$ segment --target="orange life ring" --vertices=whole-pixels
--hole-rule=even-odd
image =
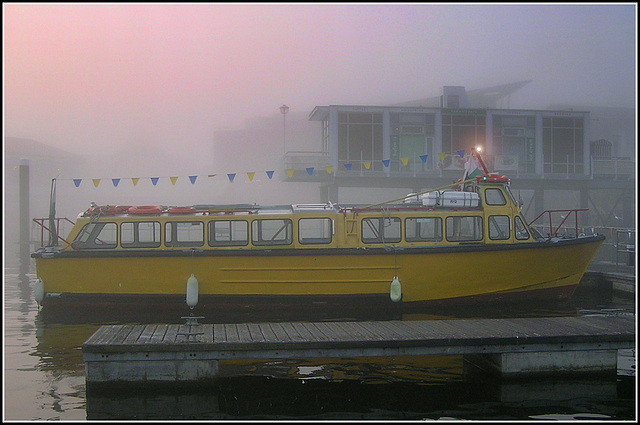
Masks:
[[[130,214],[139,215],[159,215],[162,211],[162,207],[158,206],[133,206],[128,209],[128,213]]]
[[[184,207],[172,207],[167,210],[167,213],[172,214],[191,214],[196,212],[195,208],[190,206],[186,206]]]

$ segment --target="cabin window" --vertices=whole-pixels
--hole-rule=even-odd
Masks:
[[[489,228],[489,235],[490,239],[495,240],[505,240],[510,238],[510,220],[509,216],[503,215],[493,215],[488,218]]]
[[[259,219],[252,221],[252,241],[254,245],[287,245],[292,243],[292,221],[288,219]]]
[[[405,221],[405,240],[408,242],[437,242],[442,241],[442,219],[438,217],[418,217],[416,218],[407,218]]]
[[[209,246],[243,246],[248,244],[248,222],[243,220],[218,220],[209,222]]]
[[[516,216],[514,219],[515,227],[514,225],[516,239],[521,240],[526,240],[530,238],[530,235],[524,223],[520,217]]]
[[[201,222],[190,222],[167,222],[165,226],[165,245],[172,247],[193,247],[202,246],[204,243],[204,224]]]
[[[506,200],[501,190],[493,188],[494,189],[485,189],[485,203],[488,205],[506,205]]]
[[[399,218],[391,217],[387,217],[383,218],[364,218],[362,221],[362,242],[367,243],[395,243],[401,241],[401,221]]]
[[[159,222],[126,222],[121,224],[120,241],[122,247],[130,248],[141,247],[160,247],[160,231],[161,227]]]
[[[84,226],[77,236],[72,244],[75,247],[81,249],[93,249],[116,248],[117,244],[117,225],[114,223],[103,223],[90,223]]]
[[[452,242],[475,241],[481,241],[483,237],[482,226],[482,218],[478,216],[451,216],[446,218],[445,225],[446,223],[446,236],[447,240]]]
[[[298,232],[299,242],[302,244],[326,244],[331,243],[333,231],[333,221],[329,218],[303,218],[298,221]]]

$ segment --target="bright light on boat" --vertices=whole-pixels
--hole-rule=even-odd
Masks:
[[[482,147],[480,146],[476,146],[475,150],[479,153],[482,152]]]

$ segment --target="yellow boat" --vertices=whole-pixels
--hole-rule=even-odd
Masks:
[[[50,244],[33,252],[37,269],[36,300],[42,305],[99,305],[128,308],[138,304],[151,304],[163,309],[171,305],[203,312],[230,306],[266,307],[280,309],[291,307],[378,307],[385,309],[418,307],[427,304],[569,298],[604,239],[602,235],[577,235],[577,209],[575,237],[542,236],[526,222],[504,176],[486,173],[448,186],[375,205],[300,204],[279,206],[239,205],[195,205],[187,207],[143,206],[92,206],[80,215],[65,240],[55,235]]]

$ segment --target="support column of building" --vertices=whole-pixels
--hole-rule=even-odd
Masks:
[[[494,155],[493,144],[493,115],[491,111],[487,111],[485,119],[485,124],[486,128],[485,133],[485,155]]]
[[[338,198],[339,190],[338,185],[332,184],[330,185],[324,185],[320,186],[320,195],[321,203],[328,203],[326,202],[338,203]]]
[[[544,189],[540,188],[536,188],[534,191],[533,197],[534,209],[534,216],[536,217],[541,214],[544,210]]]
[[[622,202],[623,226],[630,229],[635,229],[635,223],[636,205],[635,192],[632,190],[624,190],[622,194]]]
[[[30,189],[29,174],[29,161],[23,158],[20,162],[19,171],[19,202],[20,224],[20,270],[21,274],[25,274],[29,271],[30,255],[30,242],[31,238],[30,234],[29,187]]]
[[[536,113],[535,124],[535,174],[539,176],[544,175],[544,165],[543,142],[543,123],[542,114],[539,112]]]
[[[589,208],[589,189],[585,187],[580,189],[580,208]],[[578,224],[582,227],[591,225],[590,212],[588,211],[583,211],[579,213]]]

